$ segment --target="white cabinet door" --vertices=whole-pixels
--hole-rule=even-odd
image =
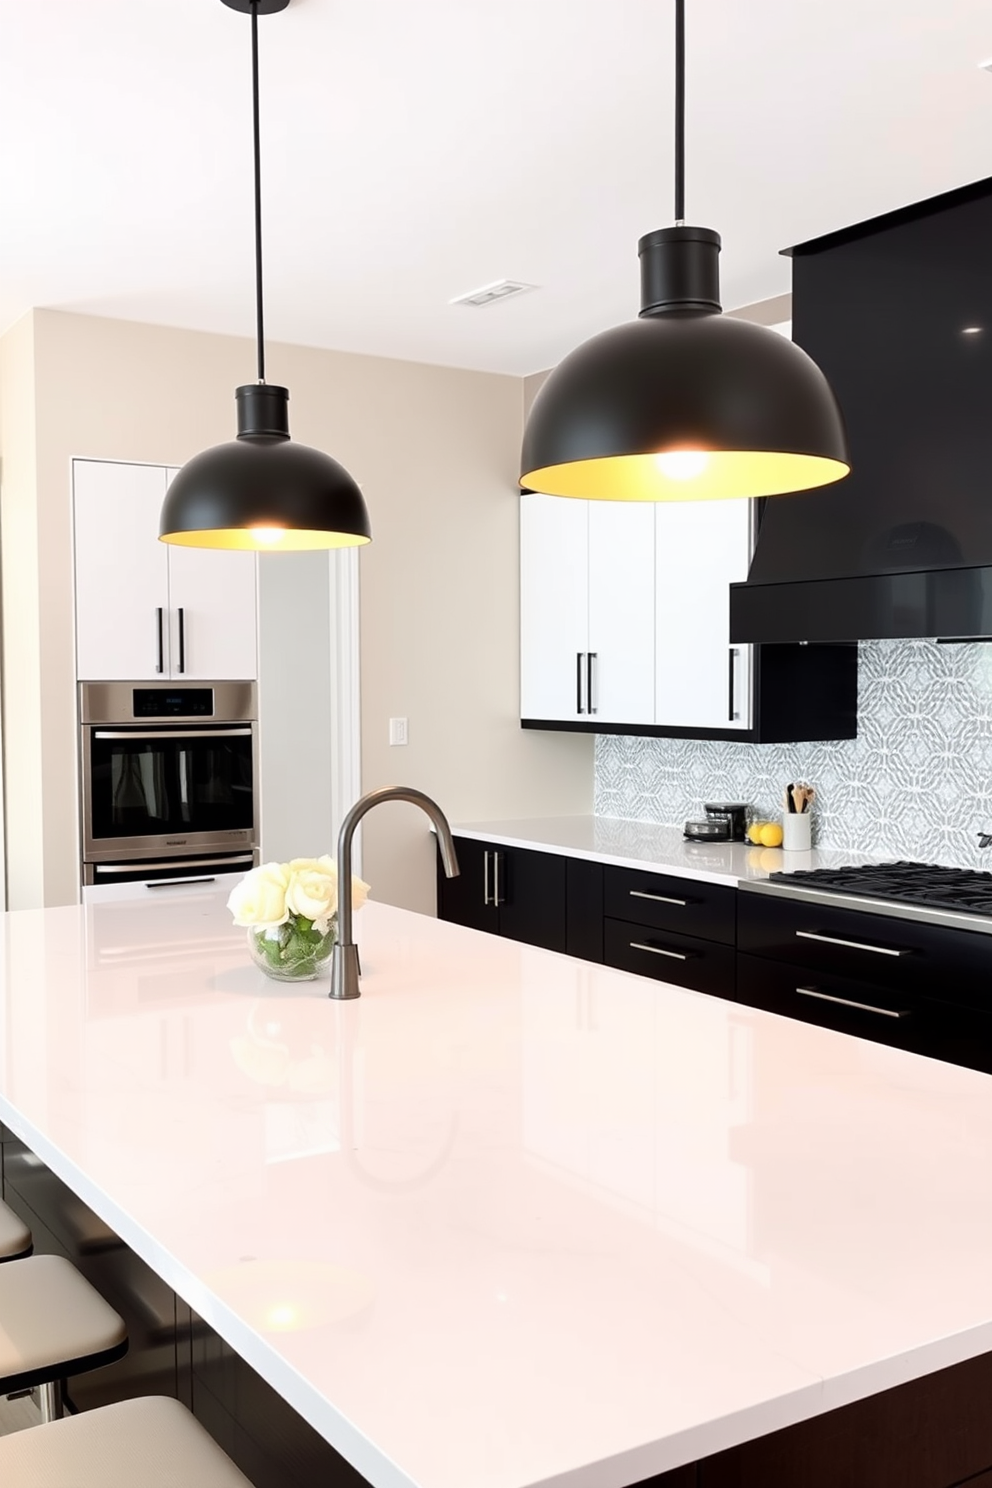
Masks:
[[[169,676],[168,611],[168,553],[158,539],[159,514],[166,489],[166,470],[162,467],[75,459],[73,466],[75,553],[77,677],[84,680],[152,680]]]
[[[254,552],[235,552],[168,545],[172,676],[200,680],[249,680],[257,678],[257,564]],[[167,473],[170,482],[177,472],[171,468]]]
[[[727,729],[751,727],[751,646],[731,646],[729,638],[729,583],[746,580],[751,550],[751,503],[746,500],[660,503],[656,510],[656,723],[673,727]]]
[[[588,650],[591,656],[591,707],[595,720],[614,723],[653,724],[655,707],[655,514],[653,504],[604,501],[589,502],[589,619]]]
[[[531,494],[520,497],[521,605],[521,718],[566,721],[585,717],[585,658],[588,651],[588,618],[589,502]]]

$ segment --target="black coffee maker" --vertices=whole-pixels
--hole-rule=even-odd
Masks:
[[[726,841],[743,842],[746,836],[747,816],[748,806],[743,803],[719,803],[704,803],[704,812],[708,821],[726,823]]]

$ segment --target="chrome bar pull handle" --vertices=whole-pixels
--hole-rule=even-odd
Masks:
[[[587,653],[587,663],[586,667],[587,681],[586,693],[587,703],[587,713],[591,715],[596,714],[598,710],[594,702],[594,664],[597,660],[598,653]]]
[[[576,656],[576,713],[581,716],[585,711],[583,704],[583,668],[582,663],[583,653],[577,651]]]
[[[500,897],[499,873],[501,854],[498,850],[494,850],[493,855],[494,864],[493,875],[493,904],[498,907],[503,902]]]
[[[645,891],[629,890],[630,896],[682,907],[687,907],[690,901],[683,899],[650,893]]]
[[[147,730],[135,729],[98,729],[93,732],[93,739],[105,741],[189,740],[222,742],[230,738],[245,737],[252,737],[252,727],[236,727],[212,726],[195,730],[181,729],[151,729]]]
[[[161,674],[164,670],[163,614],[163,607],[157,607],[156,612],[157,634],[157,663],[155,669],[156,673]]]
[[[854,1000],[824,993],[814,988],[804,987],[796,987],[796,993],[800,995],[870,1013],[896,1019],[901,1019],[910,1015],[907,1010],[894,1010],[864,1003]]]
[[[144,887],[150,890],[156,890],[169,887],[211,883],[215,882],[215,876],[206,876],[187,878],[162,880],[145,882]]]
[[[893,948],[858,942],[814,932],[799,930],[795,932],[796,937],[833,945],[894,957],[902,957],[913,953],[909,950]]]
[[[489,869],[489,850],[484,850],[483,869],[483,876],[484,906],[488,906],[491,902]]]
[[[658,955],[682,961],[686,961],[691,958],[691,953],[682,953],[638,942],[630,942],[629,944],[631,949],[636,949]]]
[[[729,655],[729,681],[728,704],[728,721],[737,721],[740,715],[735,706],[736,696],[736,660],[739,653],[737,648],[730,648]]]
[[[184,673],[186,669],[185,662],[185,628],[184,607],[178,607],[178,631],[179,647],[178,670],[180,674]]]

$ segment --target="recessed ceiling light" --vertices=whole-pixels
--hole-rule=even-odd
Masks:
[[[517,281],[504,279],[484,286],[450,301],[451,305],[469,305],[475,307],[481,307],[533,290],[539,286]]]
[[[981,334],[984,328],[981,326],[971,325],[973,326],[967,326],[962,329],[962,334],[967,335],[976,335]]]

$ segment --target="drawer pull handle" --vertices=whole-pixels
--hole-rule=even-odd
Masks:
[[[629,890],[630,897],[636,897],[677,906],[682,907],[687,907],[690,901],[682,899],[651,893],[645,891]]]
[[[902,957],[912,953],[906,949],[897,949],[858,942],[814,932],[799,930],[795,932],[796,937],[848,948],[896,957]]]
[[[653,946],[637,942],[629,942],[630,948],[654,954],[684,961],[691,959],[692,953],[682,953]]]
[[[797,994],[871,1013],[892,1018],[899,1019],[909,1016],[909,1012],[889,1009],[867,1004],[854,1000],[827,994],[812,988],[804,987],[796,987]]]

